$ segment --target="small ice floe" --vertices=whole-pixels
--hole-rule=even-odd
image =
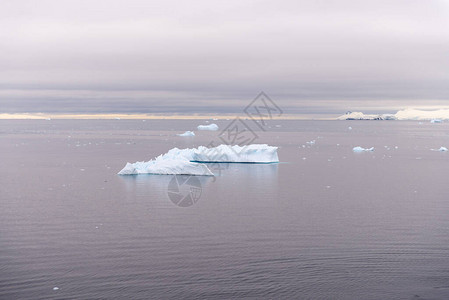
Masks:
[[[196,134],[192,131],[187,131],[181,134],[177,134],[177,136],[186,137],[196,136],[194,135]]]
[[[53,287],[53,291],[55,291],[59,290],[59,287]]]
[[[429,122],[432,123],[442,123],[444,122],[440,119],[433,119]]]
[[[213,123],[209,125],[200,125],[196,128],[199,130],[204,130],[215,131],[219,129],[218,125],[217,125],[214,123]]]
[[[369,148],[365,148],[358,146],[353,148],[353,152],[363,152],[374,151],[374,147]]]
[[[275,127],[279,128],[283,127],[280,125],[275,125]]]
[[[350,126],[349,125],[348,130],[352,130],[352,127]]]
[[[305,143],[309,145],[314,145],[316,141],[317,140],[313,140]]]
[[[46,118],[47,121],[51,121],[51,118]]]
[[[431,149],[432,151],[436,151],[445,152],[449,150],[447,148],[442,146],[443,147],[441,147],[438,149]]]

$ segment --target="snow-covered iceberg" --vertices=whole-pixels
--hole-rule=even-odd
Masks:
[[[353,152],[363,152],[374,151],[374,147],[369,148],[365,148],[358,146],[357,146],[353,148]]]
[[[122,175],[153,174],[194,175],[214,175],[204,163],[211,162],[236,163],[275,163],[279,162],[277,151],[278,147],[269,146],[265,144],[255,144],[242,147],[237,145],[233,146],[225,145],[209,148],[202,146],[195,148],[180,149],[176,148],[171,149],[165,154],[159,156],[152,160],[145,162],[127,163],[125,167],[117,174]]]
[[[199,130],[204,130],[215,131],[219,129],[218,124],[217,126],[214,122],[213,124],[205,125],[200,125],[196,128]]]
[[[194,135],[196,134],[192,131],[187,131],[181,134],[177,134],[177,136],[186,137],[196,136]]]

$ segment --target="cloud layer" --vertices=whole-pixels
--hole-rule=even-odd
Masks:
[[[277,99],[298,105],[315,99],[331,101],[400,100],[405,104],[409,99],[427,101],[449,99],[449,5],[447,1],[346,1],[325,1],[24,1],[3,1],[0,13],[0,108],[5,111],[49,110],[57,105],[59,109],[76,110],[76,99],[83,99],[83,108],[95,107],[99,109],[109,102],[117,110],[123,109],[139,111],[146,108],[150,110],[168,106],[184,110],[192,105],[199,109],[209,106],[216,110],[227,106],[228,101],[248,101],[262,89]]]

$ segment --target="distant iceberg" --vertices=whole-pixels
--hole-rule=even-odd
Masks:
[[[447,148],[442,146],[443,147],[441,147],[438,149],[431,149],[432,151],[436,151],[445,152],[449,150]]]
[[[396,120],[396,116],[393,114],[365,114],[361,112],[347,112],[346,114],[338,117],[337,119],[340,120]]]
[[[182,149],[174,148],[170,150],[165,154],[159,156],[152,160],[145,162],[127,163],[125,167],[117,174],[122,175],[153,174],[178,175],[214,175],[204,163],[210,162],[237,163],[275,163],[279,162],[277,151],[278,147],[269,146],[265,144],[255,144],[242,147],[237,145],[233,146],[221,145],[217,147],[209,148],[202,146],[190,149]]]
[[[218,125],[217,125],[213,123],[214,124],[206,125],[200,125],[196,128],[199,130],[204,130],[215,131],[219,129]]]
[[[353,152],[363,152],[374,151],[374,147],[369,148],[365,148],[358,146],[353,148]]]
[[[449,118],[449,109],[429,110],[407,109],[403,110],[401,110],[396,113],[396,116],[398,120],[421,120],[419,121],[426,120],[448,120]]]
[[[440,123],[444,120],[449,120],[449,109],[429,110],[407,109],[400,110],[394,114],[365,114],[361,112],[349,112],[337,118],[339,120],[421,120],[429,120],[433,123]]]
[[[187,131],[181,134],[177,134],[177,136],[186,137],[196,136],[194,135],[196,134],[192,131]]]

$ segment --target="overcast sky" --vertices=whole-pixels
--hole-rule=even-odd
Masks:
[[[449,1],[396,0],[312,1],[114,1],[39,1],[1,0],[0,6],[0,112],[46,111],[89,112],[237,112],[262,90],[269,94],[287,112],[333,112],[361,107],[378,108],[442,104],[449,106]]]

